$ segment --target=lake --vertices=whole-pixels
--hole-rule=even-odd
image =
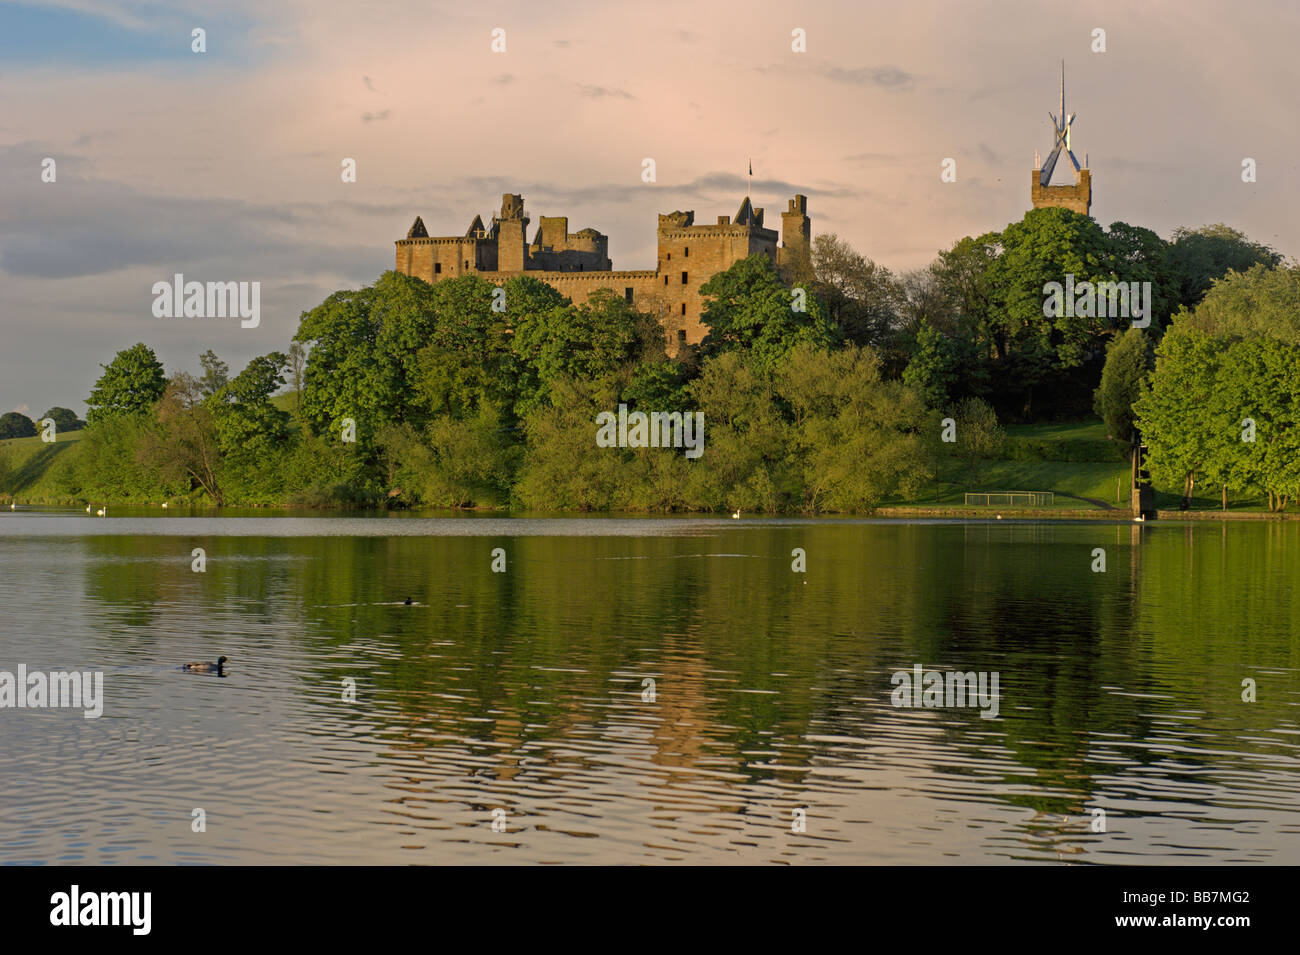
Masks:
[[[103,716],[87,720],[79,708],[1,708],[0,863],[958,863],[1300,863],[1300,522],[1106,523],[672,518],[664,519],[300,515],[211,517],[124,509],[100,519],[74,511],[22,509],[0,514],[0,671],[103,671]],[[893,674],[927,671],[998,674],[996,713],[973,705],[897,706]],[[230,657],[224,678],[180,671],[180,663]]]

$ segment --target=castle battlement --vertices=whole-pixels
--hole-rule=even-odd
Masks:
[[[678,211],[658,215],[658,261],[655,270],[613,270],[608,254],[608,237],[592,227],[569,233],[567,217],[542,216],[530,243],[527,236],[528,219],[521,194],[504,194],[500,213],[488,228],[477,215],[464,236],[430,236],[419,216],[404,239],[396,240],[396,271],[431,282],[472,274],[498,283],[523,274],[547,283],[578,303],[600,288],[610,289],[640,310],[660,317],[671,354],[683,345],[699,343],[708,331],[700,320],[702,301],[699,290],[711,277],[752,254],[765,254],[777,265],[807,263],[811,227],[804,195],[794,196],[782,218],[782,234],[763,227],[763,208],[754,208],[747,197],[734,217],[719,215],[717,225],[696,225],[694,211]]]

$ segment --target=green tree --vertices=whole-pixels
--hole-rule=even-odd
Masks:
[[[1061,373],[1079,366],[1096,348],[1111,325],[1110,319],[1076,314],[1045,315],[1045,288],[1050,282],[1063,283],[1070,274],[1076,283],[1116,280],[1111,244],[1099,225],[1089,217],[1056,207],[1031,210],[1021,221],[1010,225],[1001,235],[1001,253],[990,266],[985,281],[993,302],[989,322],[998,359],[999,383],[1005,393],[1020,393],[1020,415],[1031,417],[1035,389],[1061,377]]]
[[[599,289],[581,306],[560,305],[522,315],[515,331],[512,346],[538,385],[532,401],[543,399],[554,381],[570,378],[593,380],[625,372],[646,348],[642,328],[645,318],[623,299],[607,289]]]
[[[705,439],[703,455],[689,466],[687,498],[694,509],[775,512],[799,494],[797,463],[791,456],[793,434],[777,399],[771,371],[761,365],[754,354],[736,350],[723,353],[704,363],[701,376],[688,387],[694,410],[705,415]]]
[[[337,437],[344,418],[354,419],[358,444],[367,446],[371,438],[385,423],[419,419],[422,411],[418,403],[416,355],[432,337],[437,327],[436,295],[433,285],[389,270],[374,285],[355,291],[339,291],[303,316],[295,339],[311,348],[304,376],[302,398],[303,414],[317,433],[330,432]],[[490,286],[475,277],[478,293],[484,304],[490,300]]]
[[[87,400],[88,409],[87,422],[92,425],[109,417],[145,413],[163,396],[167,382],[163,367],[150,347],[141,343],[119,352],[108,365],[100,365],[104,370]]]
[[[1146,464],[1157,486],[1174,487],[1181,483],[1184,502],[1190,502],[1197,476],[1210,457],[1215,430],[1198,410],[1207,407],[1213,399],[1221,352],[1220,344],[1209,336],[1177,319],[1156,348],[1154,369],[1143,387],[1141,396],[1134,407],[1137,426],[1148,449]]]
[[[528,449],[513,492],[523,507],[538,510],[600,511],[625,505],[633,454],[628,448],[596,446],[596,414],[613,409],[617,402],[617,380],[612,376],[594,380],[559,378],[550,381],[546,398],[533,405],[523,417]]]
[[[59,433],[75,431],[85,427],[85,421],[79,419],[73,411],[64,407],[55,406],[46,411],[38,420],[52,419]]]
[[[735,349],[750,353],[760,367],[771,368],[780,357],[800,343],[829,348],[838,338],[824,307],[810,290],[804,290],[804,311],[796,311],[792,291],[783,286],[769,258],[755,253],[714,276],[700,288],[706,299],[701,320],[710,328],[700,347],[705,360]]]
[[[956,424],[956,451],[965,463],[968,479],[968,490],[973,490],[978,481],[983,461],[996,456],[1004,445],[1005,433],[999,424],[994,410],[980,398],[965,398],[958,405],[954,417]]]
[[[1300,265],[1276,268],[1256,265],[1244,272],[1233,272],[1215,282],[1186,320],[1188,325],[1210,335],[1237,339],[1259,337],[1266,337],[1290,343],[1300,342]]]
[[[169,382],[156,408],[156,427],[143,430],[140,440],[140,457],[154,467],[163,481],[183,483],[185,489],[201,488],[218,507],[226,502],[219,475],[222,456],[219,446],[218,430],[212,413],[205,403],[205,387],[202,381],[186,373],[177,373]]]
[[[950,339],[946,338],[931,325],[927,319],[923,319],[917,332],[913,354],[902,376],[903,383],[915,389],[929,408],[943,407],[953,393],[959,380],[958,359]]]
[[[19,412],[9,412],[0,416],[0,439],[28,437],[38,434],[35,423],[25,415]]]
[[[1221,223],[1195,229],[1181,228],[1174,230],[1170,253],[1170,264],[1178,285],[1178,301],[1189,308],[1196,305],[1216,280],[1222,278],[1231,271],[1244,272],[1256,265],[1271,267],[1281,264],[1283,258],[1268,246],[1252,241],[1244,234]]]
[[[1132,408],[1140,396],[1142,383],[1154,364],[1154,354],[1150,336],[1146,330],[1131,327],[1113,338],[1109,344],[1100,383],[1094,394],[1094,410],[1105,423],[1108,435],[1119,442],[1131,440],[1135,414]]]
[[[777,390],[790,406],[794,420],[794,444],[805,509],[813,510],[829,509],[844,512],[872,509],[890,494],[915,495],[932,472],[932,452],[924,437],[931,417],[920,394],[908,386],[881,378],[881,359],[874,349],[851,346],[827,352],[803,344],[789,351],[777,368]]]
[[[225,387],[229,380],[229,365],[221,359],[209,348],[200,357],[202,373],[198,380],[202,395],[206,397],[213,395]]]
[[[812,276],[792,275],[793,284],[802,284],[810,288],[827,306],[830,320],[841,329],[847,340],[859,345],[882,345],[887,342],[898,319],[898,305],[901,293],[892,273],[863,256],[834,233],[816,235],[811,246]]]

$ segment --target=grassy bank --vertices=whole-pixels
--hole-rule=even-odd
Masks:
[[[20,503],[47,504],[72,503],[58,490],[61,470],[71,466],[84,431],[58,433],[56,442],[43,442],[39,436],[0,440],[0,496]]]

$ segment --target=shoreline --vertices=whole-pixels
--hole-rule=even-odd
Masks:
[[[793,518],[825,520],[875,518],[906,520],[920,518],[983,521],[1011,520],[1052,521],[1086,521],[1116,523],[1259,521],[1283,521],[1300,519],[1300,510],[1279,512],[1206,509],[1192,510],[1158,509],[1155,516],[1144,522],[1134,521],[1131,510],[1124,508],[983,508],[960,506],[891,505],[854,513],[827,512],[811,513],[795,511],[745,515],[750,518],[771,519]],[[497,516],[513,519],[534,519],[507,508],[382,508],[349,506],[327,507],[305,507],[282,504],[207,506],[171,501],[170,513],[158,503],[108,502],[107,507],[114,508],[157,511],[160,515],[218,517],[233,511],[293,511],[297,517],[308,514],[333,515],[357,514],[366,516],[397,514],[419,517],[425,514],[442,518],[454,516],[473,517]],[[730,517],[724,512],[664,511],[556,511],[552,512],[531,512],[541,519],[589,517],[631,519],[693,518]],[[21,508],[82,510],[83,502],[24,501],[16,498],[9,498]]]

